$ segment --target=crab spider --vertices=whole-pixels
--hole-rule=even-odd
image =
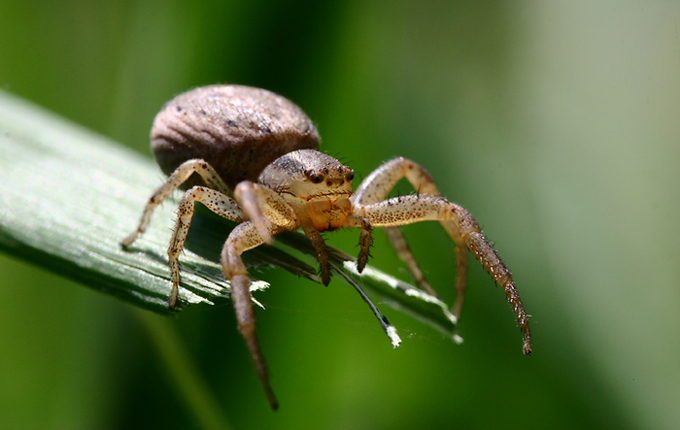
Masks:
[[[319,264],[322,282],[327,285],[331,276],[331,267],[322,232],[353,227],[361,229],[357,271],[362,272],[368,260],[373,228],[382,226],[399,256],[407,265],[416,283],[432,294],[437,295],[426,281],[398,227],[423,221],[438,221],[455,244],[457,253],[457,295],[453,313],[459,317],[466,286],[467,249],[471,252],[498,284],[503,287],[523,333],[523,353],[531,354],[531,338],[527,316],[508,269],[482,232],[477,222],[467,210],[441,196],[430,174],[419,164],[401,157],[386,162],[366,177],[354,193],[352,185],[354,172],[335,158],[317,151],[319,138],[316,128],[301,109],[286,99],[265,90],[240,86],[209,86],[187,92],[170,101],[155,119],[151,134],[153,150],[160,165],[169,176],[150,198],[137,229],[121,242],[124,247],[131,245],[146,229],[153,210],[174,190],[183,185],[201,183],[190,188],[181,199],[168,253],[172,284],[169,305],[173,309],[177,303],[181,276],[179,260],[190,226],[196,202],[200,202],[213,212],[238,224],[226,239],[220,258],[223,270],[231,284],[231,294],[239,329],[244,338],[271,405],[276,410],[278,403],[271,388],[255,329],[255,316],[250,294],[248,272],[240,256],[246,251],[272,241],[277,234],[302,228],[313,244]],[[385,199],[397,182],[405,177],[419,194]]]

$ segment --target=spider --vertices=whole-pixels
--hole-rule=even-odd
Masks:
[[[443,198],[429,173],[417,163],[400,157],[387,162],[368,175],[353,193],[353,170],[334,158],[318,151],[319,135],[313,123],[300,108],[287,99],[266,90],[236,85],[214,85],[191,90],[170,100],[156,117],[151,132],[151,146],[159,165],[169,177],[152,195],[145,208],[137,229],[121,242],[123,248],[131,245],[146,229],[154,209],[176,188],[191,186],[181,199],[168,253],[172,284],[168,305],[173,309],[177,304],[180,281],[179,257],[187,237],[196,202],[200,202],[215,213],[238,224],[228,236],[221,253],[221,265],[230,285],[239,330],[244,338],[271,406],[276,410],[278,403],[270,385],[255,329],[255,316],[250,294],[248,273],[241,257],[243,252],[266,243],[271,244],[275,235],[301,227],[313,244],[319,265],[322,282],[327,286],[331,277],[331,267],[322,232],[352,227],[360,227],[359,252],[356,269],[361,272],[366,265],[372,241],[372,227],[382,227],[399,257],[405,262],[417,284],[423,289],[436,296],[435,292],[425,279],[398,226],[429,220],[438,221],[455,244],[457,253],[457,295],[453,313],[459,317],[466,287],[467,249],[471,251],[497,283],[503,287],[523,333],[523,351],[527,356],[532,352],[528,319],[510,273],[469,212],[462,207]],[[410,182],[417,194],[385,199],[402,177]]]

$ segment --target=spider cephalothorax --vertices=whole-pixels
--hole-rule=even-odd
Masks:
[[[301,228],[315,247],[323,284],[330,283],[331,269],[322,232],[351,227],[361,228],[358,270],[362,271],[368,259],[373,227],[383,227],[396,252],[407,265],[416,283],[431,294],[437,295],[425,280],[398,226],[429,220],[438,221],[457,246],[457,298],[452,313],[459,316],[464,297],[467,250],[471,251],[497,283],[503,287],[524,334],[523,353],[531,354],[531,343],[528,319],[508,269],[483,234],[477,222],[468,211],[442,197],[429,173],[417,163],[400,157],[383,164],[364,179],[354,193],[352,188],[353,170],[334,158],[318,151],[318,132],[302,110],[286,99],[265,90],[239,86],[211,86],[193,90],[176,97],[157,115],[152,131],[152,147],[161,166],[170,176],[150,198],[137,229],[121,243],[127,247],[145,231],[154,208],[174,190],[184,184],[196,173],[204,185],[193,186],[184,195],[179,206],[177,219],[168,252],[172,283],[169,306],[173,307],[177,304],[180,281],[179,257],[187,236],[196,200],[217,214],[239,223],[229,235],[221,252],[221,265],[231,284],[231,296],[236,312],[239,329],[244,337],[272,407],[276,408],[278,404],[271,388],[255,331],[255,318],[249,290],[248,272],[241,258],[243,252],[271,241],[276,234]],[[386,199],[393,187],[403,177],[410,182],[418,194]]]

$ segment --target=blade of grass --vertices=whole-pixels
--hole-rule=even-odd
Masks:
[[[142,209],[152,190],[160,183],[162,176],[152,161],[109,140],[6,93],[0,92],[0,250],[157,313],[169,313],[167,302],[170,284],[166,253],[175,207],[172,202],[157,209],[149,229],[129,250],[123,251],[118,244],[135,226]],[[180,293],[180,305],[208,304],[228,298],[229,286],[218,262],[219,250],[233,225],[205,211],[197,211],[182,259],[183,288]],[[456,322],[443,302],[369,266],[361,275],[353,269],[354,257],[332,249],[333,262],[370,292],[383,298],[394,307],[408,312],[455,339]],[[317,282],[313,249],[306,237],[297,232],[280,236],[276,247],[259,247],[243,255],[248,267],[278,267]],[[264,289],[268,284],[257,280],[252,289]]]
[[[211,391],[193,359],[176,331],[168,322],[169,320],[142,310],[137,310],[136,315],[156,348],[168,374],[168,380],[172,382],[183,401],[188,405],[188,409],[193,412],[195,421],[200,424],[200,428],[214,430],[228,430],[233,428]]]

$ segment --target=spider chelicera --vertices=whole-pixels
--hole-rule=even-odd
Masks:
[[[497,283],[503,287],[523,333],[523,353],[531,354],[531,340],[528,319],[510,273],[497,253],[482,233],[478,223],[467,210],[441,196],[430,174],[421,165],[401,157],[386,162],[366,177],[354,193],[352,188],[353,170],[334,158],[318,151],[319,135],[313,123],[299,107],[283,97],[262,89],[232,85],[215,85],[191,90],[172,99],[156,117],[151,132],[152,149],[160,166],[169,177],[151,196],[136,230],[121,242],[124,247],[131,245],[146,229],[153,211],[171,192],[181,186],[194,185],[182,197],[168,253],[172,284],[169,301],[170,309],[177,305],[180,282],[179,257],[184,245],[197,201],[224,218],[239,223],[228,236],[221,253],[221,264],[231,286],[231,295],[240,331],[244,338],[271,405],[276,410],[278,403],[270,386],[264,361],[255,332],[255,316],[250,294],[248,273],[241,257],[242,252],[273,241],[274,235],[301,227],[313,244],[319,264],[322,282],[327,285],[331,276],[331,267],[322,232],[351,227],[361,228],[357,271],[362,272],[369,257],[373,227],[382,227],[399,256],[407,265],[416,283],[430,294],[437,295],[424,278],[398,226],[429,220],[438,221],[457,246],[457,295],[453,313],[459,317],[466,286],[467,249],[471,251]],[[417,194],[385,199],[402,177],[410,182]]]

